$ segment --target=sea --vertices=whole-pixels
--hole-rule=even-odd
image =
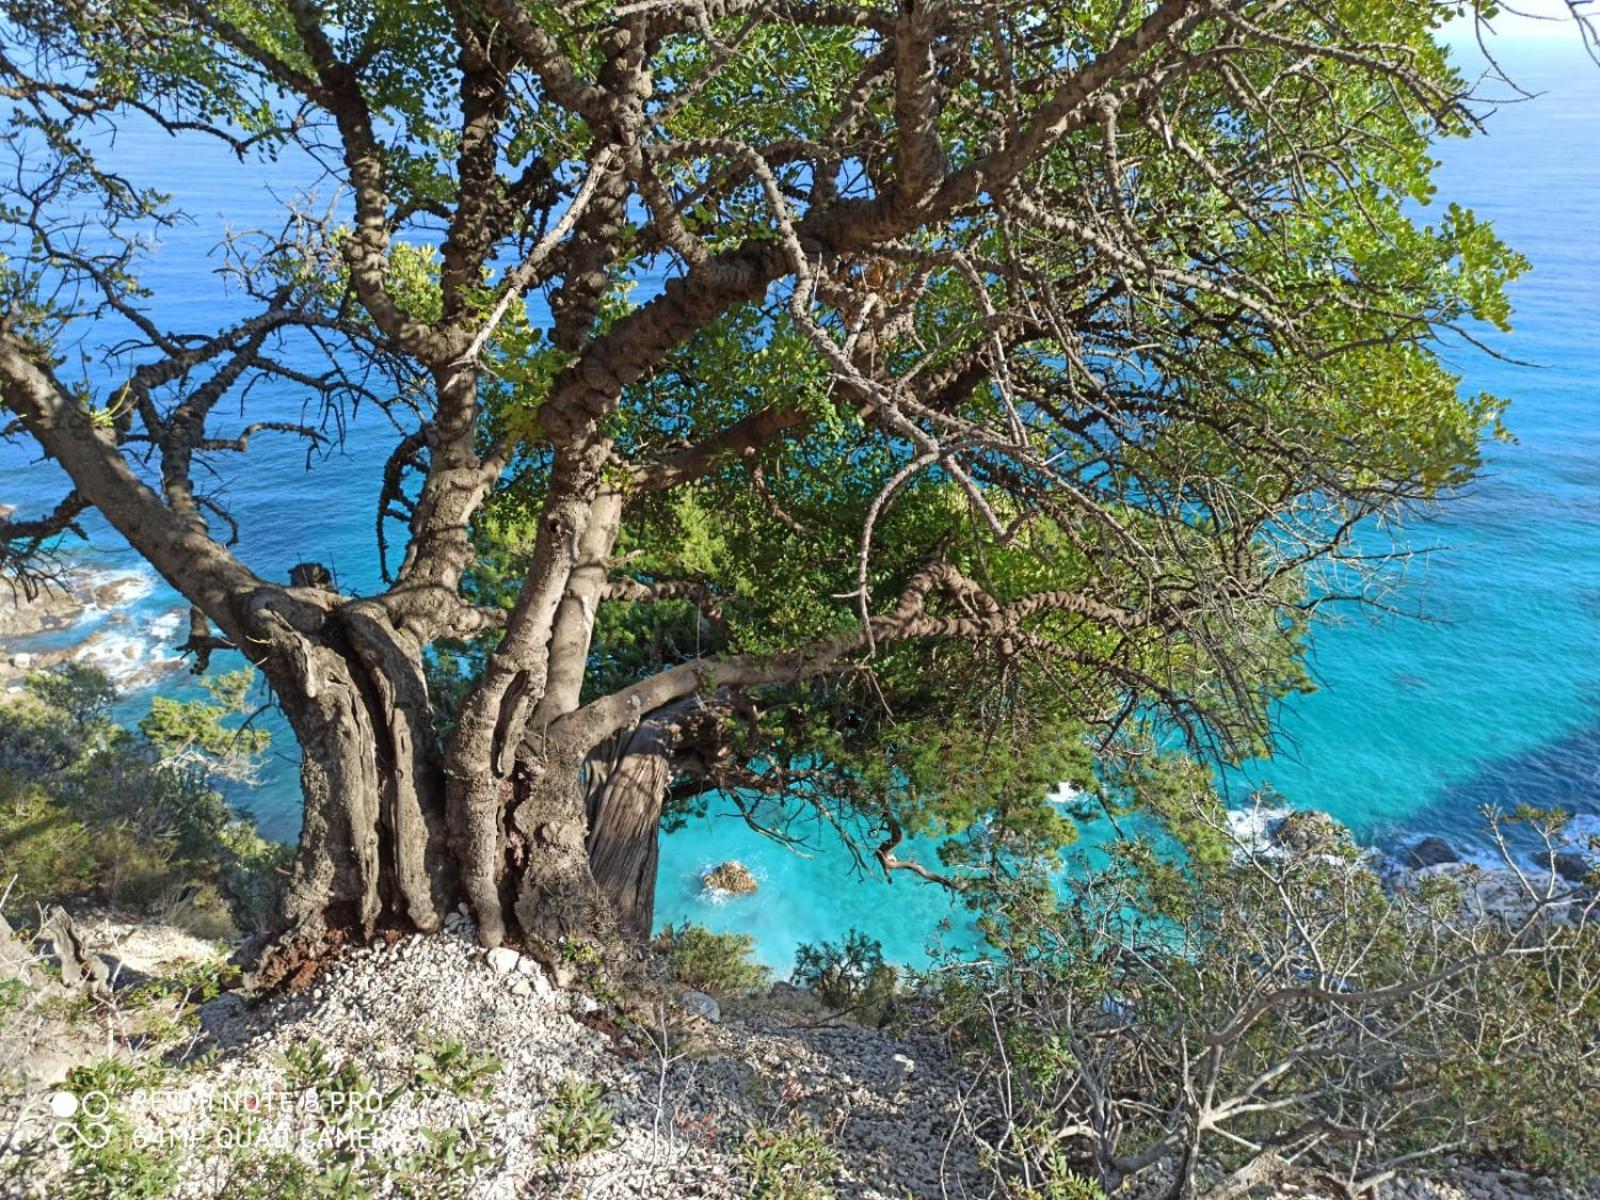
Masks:
[[[1441,834],[1468,856],[1488,855],[1482,812],[1525,804],[1570,810],[1575,834],[1600,833],[1600,320],[1600,71],[1571,33],[1497,40],[1494,54],[1528,96],[1491,82],[1484,90],[1505,100],[1486,115],[1484,135],[1440,143],[1436,209],[1453,200],[1488,218],[1535,268],[1514,286],[1514,332],[1485,335],[1493,355],[1458,340],[1441,348],[1466,388],[1509,396],[1511,443],[1493,445],[1479,479],[1434,511],[1413,515],[1394,533],[1412,553],[1384,611],[1345,611],[1316,630],[1310,659],[1317,690],[1282,705],[1276,752],[1220,776],[1242,827],[1264,820],[1255,797],[1268,793],[1271,806],[1328,811],[1368,843],[1393,850],[1425,834]],[[823,822],[801,828],[806,844],[798,850],[761,837],[726,803],[713,799],[706,812],[664,838],[657,896],[658,923],[694,922],[755,937],[759,956],[783,971],[800,943],[836,940],[856,928],[879,940],[891,961],[923,966],[930,948],[968,939],[971,917],[941,887],[902,876],[890,881],[863,867]],[[261,437],[247,470],[222,460],[203,486],[241,517],[241,555],[275,577],[302,560],[326,563],[350,592],[375,591],[380,581],[372,541],[373,515],[388,425],[370,406],[346,415],[343,440],[311,458],[297,439]],[[270,227],[283,196],[308,185],[304,165],[288,161],[243,173],[224,147],[174,143],[155,130],[133,127],[104,142],[103,154],[132,177],[170,193],[189,219],[163,233],[141,274],[163,325],[204,329],[244,308],[222,274],[194,267],[225,240]],[[178,600],[100,520],[88,520],[88,543],[69,542],[62,553],[122,589],[72,628],[40,638],[37,649],[76,645],[126,684],[120,715],[136,720],[152,694],[194,695],[194,682],[172,660],[182,626]],[[276,741],[258,786],[236,796],[270,837],[293,840],[300,824],[296,758],[287,728],[268,713]],[[0,502],[33,516],[64,490],[59,473],[20,444],[0,442]],[[759,882],[755,895],[718,898],[701,885],[705,869],[732,858],[747,864]],[[103,385],[102,334],[92,329],[66,352],[63,374]],[[252,419],[264,407],[281,419],[324,419],[289,390],[253,396]],[[331,187],[320,186],[317,204],[340,203]]]

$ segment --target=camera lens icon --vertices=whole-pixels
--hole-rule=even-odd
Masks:
[[[92,1090],[79,1095],[65,1090],[52,1093],[49,1102],[51,1112],[57,1119],[51,1131],[51,1139],[58,1148],[66,1149],[76,1144],[95,1149],[104,1147],[110,1139],[109,1115],[111,1106],[109,1097],[102,1091]]]

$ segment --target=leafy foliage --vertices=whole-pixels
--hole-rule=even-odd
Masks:
[[[548,1168],[566,1167],[609,1145],[614,1137],[614,1118],[603,1101],[604,1091],[599,1083],[568,1077],[560,1083],[537,1130],[540,1158]]]
[[[208,936],[220,936],[234,927],[259,928],[272,907],[277,875],[287,863],[288,849],[261,840],[248,816],[235,813],[211,783],[212,774],[238,777],[266,745],[265,734],[240,734],[226,723],[243,701],[248,676],[241,672],[218,683],[219,704],[158,700],[138,733],[121,728],[107,715],[116,694],[108,678],[94,669],[77,664],[30,676],[25,697],[0,704],[0,871],[15,877],[14,898],[41,904],[89,894],[132,908],[170,910]]]
[[[501,1064],[495,1056],[474,1054],[457,1038],[424,1037],[413,1061],[414,1078],[420,1083],[438,1088],[460,1098],[484,1098],[492,1089],[494,1077],[500,1073]]]
[[[867,1019],[882,1017],[894,995],[898,981],[898,971],[885,962],[881,943],[852,927],[840,945],[825,941],[819,945],[803,944],[797,948],[793,979],[799,985],[813,991],[828,1006],[840,1011],[858,1014]]]
[[[740,1162],[746,1176],[747,1195],[753,1200],[833,1200],[836,1194],[831,1182],[839,1168],[839,1159],[825,1135],[802,1114],[794,1113],[786,1125],[780,1127],[753,1125],[748,1128],[740,1150]]]
[[[676,979],[691,989],[723,997],[751,993],[763,989],[771,979],[771,970],[754,959],[755,939],[747,934],[717,933],[703,927],[686,922],[675,928],[669,925],[658,936],[656,945],[665,952],[667,965]]]

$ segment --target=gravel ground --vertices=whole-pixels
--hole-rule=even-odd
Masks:
[[[414,1145],[424,1129],[466,1129],[495,1161],[466,1194],[487,1199],[531,1196],[742,1198],[751,1193],[743,1153],[755,1128],[785,1129],[798,1116],[823,1133],[838,1157],[838,1173],[819,1181],[849,1200],[897,1200],[908,1195],[938,1197],[941,1169],[961,1194],[974,1194],[974,1160],[946,1148],[956,1094],[933,1041],[899,1041],[856,1027],[812,1027],[821,1011],[805,1002],[745,1003],[712,1023],[665,995],[632,1034],[622,1034],[583,991],[557,989],[535,963],[505,950],[484,954],[459,926],[452,935],[411,939],[346,957],[303,993],[275,998],[251,1010],[229,995],[202,1008],[203,1035],[190,1054],[216,1053],[200,1074],[180,1072],[160,1096],[141,1100],[140,1120],[210,1145],[237,1114],[218,1108],[218,1097],[293,1095],[303,1082],[284,1061],[289,1050],[320,1047],[330,1066],[355,1063],[385,1098],[374,1135],[386,1146]],[[570,1163],[551,1162],[542,1145],[554,1098],[564,1081],[599,1083],[615,1129],[609,1145]],[[470,1055],[492,1055],[502,1064],[487,1099],[430,1098],[415,1083],[418,1049],[456,1039]],[[230,1167],[214,1154],[179,1191],[180,1196],[212,1197],[226,1187]],[[307,1117],[271,1100],[272,1144],[303,1129]]]
[[[273,997],[252,1008],[231,993],[207,1003],[181,1062],[144,1093],[123,1094],[115,1104],[145,1141],[183,1141],[185,1170],[175,1196],[195,1199],[243,1195],[239,1179],[270,1149],[294,1145],[308,1158],[306,1137],[345,1130],[353,1108],[366,1113],[365,1142],[398,1163],[427,1143],[424,1134],[453,1130],[482,1154],[447,1173],[451,1190],[408,1193],[490,1200],[542,1197],[741,1200],[754,1194],[752,1149],[772,1130],[813,1129],[831,1149],[832,1162],[787,1168],[788,1183],[812,1182],[847,1200],[991,1196],[987,1180],[965,1143],[951,1136],[961,1098],[939,1042],[928,1036],[902,1038],[832,1021],[809,994],[779,984],[769,996],[725,1005],[667,994],[634,1009],[635,1025],[626,1033],[610,1019],[613,1012],[576,986],[558,988],[538,965],[507,950],[483,952],[459,917],[445,936],[410,938],[347,956],[301,993]],[[1381,1200],[1593,1200],[1516,1173],[1460,1168],[1390,1181],[1379,1190]],[[564,1105],[557,1097],[574,1083],[596,1085],[610,1126],[590,1152],[564,1156],[552,1131]],[[1250,1196],[1339,1196],[1338,1190],[1313,1180],[1263,1184]],[[62,1195],[47,1157],[18,1195]],[[1136,1200],[1163,1193],[1159,1171],[1124,1191]],[[441,1047],[451,1043],[466,1068],[441,1066]],[[498,1071],[472,1072],[487,1055],[499,1061]],[[363,1078],[335,1074],[350,1064]]]

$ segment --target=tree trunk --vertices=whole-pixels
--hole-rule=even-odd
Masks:
[[[298,854],[282,895],[279,922],[263,938],[254,978],[264,986],[301,983],[343,945],[366,941],[383,929],[433,931],[456,903],[466,897],[464,846],[449,827],[444,761],[422,665],[422,647],[373,600],[346,601],[320,588],[295,588],[266,597],[247,615],[255,639],[267,648],[261,664],[300,743],[304,814]],[[659,820],[673,771],[672,756],[704,708],[695,698],[659,710],[595,749],[552,735],[524,740],[492,806],[499,852],[486,866],[497,943],[505,937],[544,954],[563,936],[650,936]]]
[[[368,939],[382,926],[434,931],[456,898],[458,877],[447,851],[443,788],[419,645],[388,622],[378,605],[356,600],[308,621],[318,607],[296,608],[293,623],[278,610],[264,609],[254,614],[271,647],[262,666],[295,733],[302,759],[303,823],[295,863],[283,890],[278,923],[266,932],[256,966],[256,981],[266,986],[303,981],[322,959],[348,941]]]
[[[670,755],[673,733],[664,721],[652,720],[610,739],[591,756],[586,764],[587,848],[591,872],[601,893],[607,898],[622,932],[641,940],[651,936],[659,854],[658,830],[662,807],[671,779]]]
[[[719,707],[695,695],[658,709],[633,727],[620,732],[595,749],[586,761],[587,843],[590,866],[596,884],[625,934],[637,939],[649,938],[653,930],[654,902],[659,860],[659,828],[665,802],[675,777],[681,773],[700,776],[707,762],[721,749]]]

